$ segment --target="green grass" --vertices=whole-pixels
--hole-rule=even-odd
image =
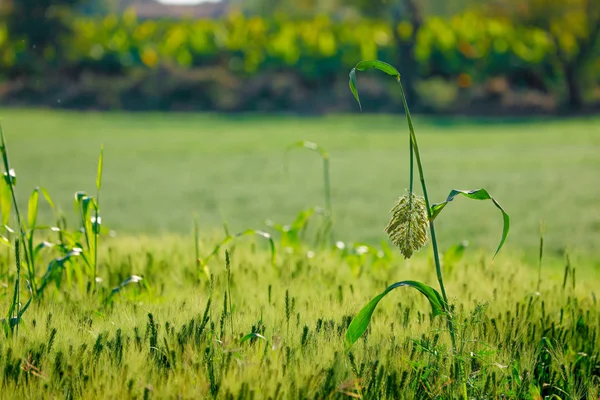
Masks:
[[[251,243],[238,244],[232,255],[231,318],[223,316],[224,293],[227,289],[227,275],[223,259],[210,262],[213,275],[212,300],[203,329],[199,331],[211,292],[211,284],[199,277],[193,261],[193,247],[174,239],[111,239],[100,255],[99,269],[105,279],[101,286],[109,289],[134,272],[144,276],[146,285],[127,287],[110,307],[99,307],[90,296],[70,287],[52,293],[28,311],[17,337],[0,341],[0,385],[3,398],[77,398],[212,398],[328,398],[343,399],[360,388],[363,398],[452,398],[450,346],[443,318],[432,319],[429,306],[422,296],[408,289],[388,296],[376,311],[368,334],[357,342],[349,356],[344,349],[344,334],[351,318],[369,298],[392,282],[408,277],[435,284],[435,273],[430,261],[421,255],[407,264],[398,257],[377,267],[368,268],[359,278],[352,273],[344,257],[325,250],[308,259],[303,253],[281,255],[277,268],[270,267],[268,252],[252,249]],[[531,265],[499,260],[491,267],[489,257],[473,255],[445,274],[449,293],[461,294],[456,297],[459,355],[465,362],[470,398],[500,398],[533,398],[537,390],[567,398],[597,398],[600,369],[598,339],[600,321],[594,296],[600,280],[582,265],[563,283],[564,269],[559,263],[547,266],[539,295],[531,291],[537,281],[537,270]],[[239,343],[243,335],[258,331],[265,338]],[[212,247],[212,243],[200,243],[204,254]],[[148,323],[150,313],[157,327]]]
[[[461,360],[468,398],[597,398],[600,394],[600,317],[596,298],[600,280],[596,244],[600,227],[597,181],[600,119],[487,123],[417,119],[419,141],[432,201],[443,201],[450,187],[488,188],[511,215],[512,227],[507,246],[492,265],[491,257],[500,238],[500,218],[489,204],[458,200],[436,220],[442,251],[465,238],[474,243],[463,258],[443,266],[456,332],[456,352],[452,348],[443,318],[433,318],[429,304],[417,292],[400,288],[381,302],[366,333],[347,351],[344,338],[351,320],[365,303],[394,282],[412,278],[434,286],[437,278],[429,245],[409,261],[385,247],[363,254],[348,241],[381,242],[391,206],[404,191],[406,170],[396,168],[409,140],[398,132],[405,123],[402,118],[366,116],[315,118],[73,113],[5,110],[4,131],[22,205],[34,186],[42,184],[71,216],[71,231],[38,234],[35,245],[45,237],[57,246],[43,249],[36,258],[35,280],[39,282],[50,264],[47,283],[13,330],[10,308],[16,287],[15,261],[7,247],[0,254],[0,313],[5,334],[0,341],[0,398],[272,398],[391,399],[454,398],[460,394],[453,374],[453,360]],[[265,218],[291,223],[300,209],[323,203],[321,160],[309,152],[293,152],[288,176],[283,173],[283,149],[297,140],[315,140],[331,153],[334,232],[351,250],[314,246],[311,235],[274,235],[277,252],[274,264],[264,238],[241,238],[228,245],[232,269],[225,268],[224,247],[203,265],[203,261],[223,238],[221,213],[234,232],[263,227]],[[116,237],[100,236],[97,290],[93,273],[82,259],[91,256],[87,249],[67,262],[55,262],[79,246],[72,197],[77,189],[95,193],[96,163],[101,142],[105,145],[101,212],[103,223],[120,232]],[[545,220],[544,256],[538,290],[539,219]],[[192,231],[194,212],[200,215],[202,238],[196,247]],[[19,294],[22,304],[31,297],[22,271]],[[565,266],[564,250],[580,255]],[[133,274],[144,278],[117,291]],[[48,212],[37,223],[51,222]]]
[[[23,202],[36,184],[45,187],[68,215],[73,216],[72,195],[77,190],[93,191],[97,156],[101,143],[105,144],[103,212],[104,223],[121,234],[142,233],[153,235],[192,232],[192,216],[197,212],[201,231],[215,230],[225,219],[234,231],[263,227],[266,218],[288,224],[300,209],[323,204],[321,160],[314,154],[297,152],[291,154],[288,174],[283,172],[284,148],[297,140],[312,140],[326,148],[331,155],[332,195],[336,235],[342,240],[378,242],[384,237],[382,230],[388,219],[387,212],[407,187],[405,151],[408,143],[403,116],[338,116],[314,118],[164,114],[77,113],[4,109],[0,111],[11,154],[11,161],[17,172],[19,197]],[[598,174],[600,167],[600,119],[473,122],[420,117],[415,120],[425,164],[431,201],[443,201],[449,188],[487,188],[501,203],[513,219],[508,248],[534,253],[539,239],[539,223],[542,218],[547,226],[546,247],[548,254],[561,255],[566,250],[592,257],[600,234],[600,212]],[[443,249],[465,238],[474,246],[490,249],[498,242],[501,220],[489,217],[489,204],[475,204],[459,199],[441,218],[461,223],[439,223],[439,234]]]

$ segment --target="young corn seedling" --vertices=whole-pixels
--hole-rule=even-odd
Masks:
[[[31,284],[35,286],[35,279],[36,277],[34,264],[32,260],[32,255],[28,250],[27,245],[32,237],[33,233],[29,234],[25,222],[21,217],[21,215],[16,198],[15,188],[16,182],[16,174],[10,167],[8,152],[4,135],[0,125],[0,150],[4,167],[5,168],[2,195],[3,210],[8,210],[2,218],[8,223],[9,218],[11,200],[14,208],[18,226],[19,239],[23,246],[23,253],[27,269],[27,275]],[[5,244],[11,242],[2,240]],[[9,227],[5,224],[7,231]],[[31,220],[31,216],[27,219]],[[35,226],[35,221],[32,222]]]
[[[38,225],[38,212],[40,197],[40,193],[54,212],[56,213],[56,209],[52,200],[47,191],[42,188],[35,188],[29,198],[27,209],[26,219],[22,219],[15,192],[16,180],[16,174],[10,166],[5,138],[0,125],[0,149],[5,170],[4,179],[0,180],[0,207],[2,211],[2,225],[7,234],[7,238],[0,235],[0,242],[9,246],[8,236],[14,232],[9,226],[11,210],[14,209],[18,226],[18,237],[21,244],[22,254],[21,258],[25,264],[28,281],[28,287],[35,297],[41,295],[53,270],[58,266],[62,266],[68,260],[69,256],[59,258],[51,262],[45,275],[38,281],[36,273],[36,268],[43,250],[54,247],[52,243],[45,241],[36,244],[34,239],[36,231],[50,230],[57,231],[60,239],[66,234],[65,230],[55,227],[42,226]],[[58,241],[62,244],[62,239]]]
[[[101,218],[99,214],[99,198],[102,180],[103,162],[103,147],[99,155],[96,180],[96,187],[97,193],[95,198],[85,192],[75,192],[74,203],[81,227],[72,233],[68,231],[64,222],[61,228],[57,228],[59,233],[59,242],[58,247],[63,255],[51,261],[37,288],[37,293],[40,297],[53,280],[59,288],[64,275],[70,287],[71,280],[74,274],[79,284],[80,291],[84,292],[85,282],[87,277],[88,290],[96,294],[98,254],[98,238],[101,232]],[[76,259],[80,259],[83,263],[72,262]],[[71,268],[67,268],[67,264],[71,264]]]
[[[428,230],[430,234],[438,284],[439,291],[422,282],[407,280],[394,283],[364,306],[351,322],[346,334],[346,344],[348,348],[356,342],[367,329],[374,311],[380,301],[393,290],[400,287],[412,287],[425,296],[429,302],[434,316],[445,315],[455,361],[455,379],[462,384],[461,395],[467,398],[466,383],[457,352],[458,351],[454,318],[452,306],[449,302],[444,283],[434,224],[435,219],[447,205],[459,195],[475,200],[490,200],[502,213],[504,225],[501,240],[494,257],[502,247],[508,235],[510,222],[509,217],[499,204],[485,189],[465,190],[452,189],[444,202],[430,205],[421,157],[410,113],[397,69],[386,63],[379,61],[361,61],[350,73],[349,86],[360,107],[360,101],[356,86],[356,72],[371,69],[377,69],[393,77],[399,85],[409,129],[409,186],[408,195],[401,196],[392,210],[392,217],[386,229],[392,243],[398,247],[406,259],[410,258],[414,252],[420,250],[428,241]],[[414,160],[416,161],[423,196],[418,196],[413,192]]]

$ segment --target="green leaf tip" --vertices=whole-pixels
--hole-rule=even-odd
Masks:
[[[350,89],[359,106],[359,107],[362,112],[362,106],[359,97],[356,85],[356,71],[364,71],[371,68],[379,70],[391,76],[395,77],[397,82],[400,82],[400,74],[396,68],[389,64],[382,61],[376,60],[369,60],[360,62],[350,71],[349,78],[349,83]]]
[[[346,333],[345,344],[347,349],[351,347],[364,333],[367,329],[374,311],[378,304],[388,293],[394,289],[405,286],[412,287],[416,289],[424,295],[428,300],[431,306],[434,317],[445,313],[445,303],[439,292],[433,288],[421,282],[408,280],[395,283],[391,285],[383,292],[374,298],[361,309],[351,322]]]
[[[448,203],[452,201],[456,196],[461,195],[474,200],[491,200],[496,207],[501,211],[503,219],[503,230],[500,243],[492,259],[493,260],[502,248],[507,238],[510,227],[510,218],[509,216],[498,202],[491,196],[487,190],[482,188],[483,189],[465,190],[461,190],[453,189],[449,194],[447,198],[444,202],[432,205],[430,210],[431,214],[430,218],[432,221],[438,216]]]

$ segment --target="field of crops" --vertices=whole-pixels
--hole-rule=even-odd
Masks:
[[[0,295],[3,333],[0,342],[0,398],[341,398],[389,399],[406,398],[597,398],[600,394],[600,316],[598,312],[600,213],[597,177],[600,166],[600,119],[480,121],[418,117],[414,121],[431,203],[443,202],[451,189],[487,189],[510,216],[510,232],[504,249],[492,259],[507,222],[491,201],[473,201],[459,196],[435,219],[440,261],[429,244],[408,261],[387,239],[384,229],[395,201],[409,190],[409,137],[404,116],[334,116],[317,118],[167,114],[80,113],[6,109],[0,111],[6,144],[2,145],[5,176],[0,186],[4,249],[0,250]],[[368,329],[361,319],[370,300],[398,280],[408,287],[391,291],[374,311]],[[438,288],[440,267],[444,273],[443,298],[426,288]],[[414,189],[422,193],[416,163]]]

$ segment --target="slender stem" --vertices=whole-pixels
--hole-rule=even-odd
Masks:
[[[409,127],[411,142],[411,150],[414,150],[414,154],[416,158],[424,199],[426,204],[428,217],[434,254],[434,258],[437,276],[440,287],[447,311],[448,311],[448,300],[443,281],[441,266],[435,233],[434,223],[433,225],[431,210],[421,159],[412,121],[402,85],[400,81],[398,81],[400,88]],[[411,172],[412,170],[412,156],[411,158]],[[412,173],[411,175],[411,188],[412,186]]]
[[[19,327],[19,322],[20,324],[19,318],[21,313],[20,294],[20,262],[19,245],[19,241],[15,239],[15,257],[17,273],[15,289],[16,307],[16,312],[17,318],[15,323],[15,327],[16,335],[18,335]]]
[[[92,226],[94,237],[94,260],[92,282],[93,292],[97,291],[96,290],[96,277],[97,273],[98,251],[97,246],[100,227],[99,214],[99,200],[100,192],[98,189],[97,194],[95,212],[95,220]]]
[[[28,272],[30,283],[34,289],[36,286],[35,275],[35,271],[33,268],[32,255],[27,250],[27,244],[26,240],[27,236],[26,231],[21,219],[12,178],[10,174],[10,168],[4,135],[0,124],[0,142],[3,161],[6,172],[11,195],[20,232],[20,239],[22,243],[26,261],[28,268]]]
[[[414,173],[413,174],[414,168],[414,161],[413,152],[414,154],[413,146],[412,137],[413,136],[409,137],[409,142],[410,162],[410,172],[409,187],[409,191],[411,199],[412,202],[412,200]]]
[[[98,239],[100,234],[101,224],[99,213],[100,200],[100,196],[102,181],[103,159],[104,145],[101,146],[99,161],[98,159],[98,167],[96,183],[96,187],[97,191],[96,195],[95,208],[94,222],[92,225],[92,229],[94,236],[94,250],[93,281],[93,292],[96,293],[97,283],[96,285],[98,258]]]
[[[402,99],[406,115],[410,133],[411,145],[411,152],[413,149],[416,160],[424,198],[426,205],[429,222],[434,259],[437,277],[444,303],[445,310],[447,314],[447,325],[450,333],[453,351],[457,352],[456,334],[449,303],[444,284],[435,230],[424,174],[418,146],[415,133],[405,95],[401,82],[398,80]],[[455,369],[456,376],[460,378],[461,372],[460,362],[456,360]],[[413,162],[411,153],[411,170],[410,183],[412,196],[412,180]]]
[[[543,249],[544,245],[543,228],[543,224],[544,223],[540,222],[540,239],[539,248],[538,269],[538,277],[537,288],[537,292],[540,292],[542,276],[542,271]]]

